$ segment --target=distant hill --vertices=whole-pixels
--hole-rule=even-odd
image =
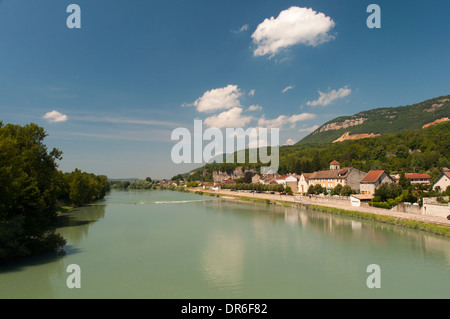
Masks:
[[[405,106],[379,108],[361,112],[351,116],[344,116],[336,118],[324,124],[313,132],[299,141],[296,145],[315,144],[328,144],[334,142],[340,142],[349,139],[369,138],[373,136],[398,133],[408,131],[421,129],[428,124],[438,120],[447,120],[450,116],[450,95],[435,98],[411,105]]]

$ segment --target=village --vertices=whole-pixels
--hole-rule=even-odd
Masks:
[[[185,180],[173,181],[164,181],[164,186],[182,186],[209,191],[231,193],[235,192],[251,194],[255,196],[267,195],[276,195],[281,199],[288,201],[309,202],[314,201],[326,206],[365,208],[372,210],[376,208],[424,216],[434,217],[445,221],[450,220],[450,210],[448,189],[450,185],[450,169],[445,168],[440,176],[433,181],[430,175],[423,173],[404,173],[402,182],[401,174],[390,174],[384,170],[373,170],[365,172],[353,167],[342,167],[338,161],[334,160],[329,165],[329,169],[310,173],[280,175],[272,172],[261,176],[256,170],[244,170],[240,166],[230,173],[219,171],[213,171],[213,182],[207,182],[199,181],[189,182]],[[405,194],[386,199],[389,203],[380,201],[381,188],[389,189],[389,184],[395,185],[406,183],[422,192],[423,196],[419,202],[407,201],[408,197]],[[439,196],[428,196],[427,190],[431,190]],[[397,189],[402,189],[397,185]]]

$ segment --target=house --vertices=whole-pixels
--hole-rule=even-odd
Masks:
[[[276,180],[274,176],[268,176],[266,177],[265,177],[261,179],[260,178],[260,183],[266,185],[270,184],[272,180],[273,181],[276,183]]]
[[[450,185],[450,172],[448,171],[446,171],[442,173],[442,174],[436,181],[433,186],[433,189],[441,191],[445,191]]]
[[[260,183],[261,177],[259,174],[255,174],[252,178],[252,182],[253,184]]]
[[[302,173],[299,178],[298,183],[298,187],[297,185],[298,192],[303,193],[301,194],[307,193],[309,186],[309,180],[312,173]]]
[[[225,179],[221,182],[222,186],[224,184],[236,184],[236,181],[233,179],[229,177]]]
[[[348,185],[355,190],[359,190],[359,183],[366,173],[362,171],[352,167],[347,167],[341,168],[339,162],[333,160],[330,164],[330,170],[326,171],[319,171],[312,173],[309,177],[309,186],[319,184],[323,187],[328,189],[335,188],[339,183],[343,186]]]
[[[284,187],[290,187],[293,192],[298,192],[298,178],[297,176],[293,174],[288,174],[290,175],[284,175],[277,178],[276,179],[276,183],[281,184],[283,184]]]
[[[360,191],[361,195],[369,195],[373,196],[375,193],[375,191],[381,184],[386,183],[395,183],[395,180],[384,170],[371,170],[360,182]]]
[[[406,173],[405,176],[405,178],[409,180],[412,184],[430,184],[431,176],[427,174],[420,174]]]
[[[360,207],[362,203],[367,203],[374,198],[372,197],[374,196],[362,194],[352,194],[354,195],[350,195],[350,201],[352,206],[356,207]]]
[[[203,189],[210,189],[214,187],[214,184],[212,183],[205,183],[207,182],[203,183]]]

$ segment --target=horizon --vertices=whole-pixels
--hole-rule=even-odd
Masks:
[[[192,129],[194,120],[202,119],[206,127],[280,127],[280,145],[296,143],[322,125],[335,118],[378,108],[404,106],[447,95],[450,69],[448,33],[440,24],[446,20],[450,3],[443,1],[376,1],[381,9],[381,28],[369,29],[365,22],[371,13],[365,12],[371,1],[347,1],[343,4],[332,0],[314,1],[223,1],[219,2],[197,1],[188,4],[182,1],[142,3],[138,6],[127,6],[125,1],[76,1],[81,9],[81,28],[69,29],[66,24],[68,2],[49,0],[31,3],[20,0],[2,0],[0,6],[0,53],[3,63],[0,73],[0,109],[2,122],[23,125],[33,122],[43,127],[48,134],[45,143],[49,149],[55,147],[64,152],[58,167],[65,172],[77,168],[113,179],[141,178],[167,179],[203,166],[197,163],[177,165],[171,161],[171,150],[176,141],[171,141],[171,133],[178,127]],[[311,30],[305,33],[305,24],[288,24],[289,17],[298,22],[303,17]],[[285,34],[286,24],[291,28],[291,38]]]

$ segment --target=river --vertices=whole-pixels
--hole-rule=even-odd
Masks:
[[[265,298],[278,299],[323,298],[450,298],[450,239],[427,233],[379,223],[348,218],[315,211],[255,203],[245,203],[187,193],[154,190],[156,191],[112,191],[103,200],[92,205],[75,209],[61,218],[57,231],[68,240],[63,254],[50,253],[42,256],[28,258],[0,267],[0,298],[133,298],[206,299]],[[71,273],[67,272],[67,267],[73,264],[79,265],[81,288],[69,289],[66,282]],[[366,282],[371,273],[366,268],[374,263],[380,267],[379,288],[369,289]]]

